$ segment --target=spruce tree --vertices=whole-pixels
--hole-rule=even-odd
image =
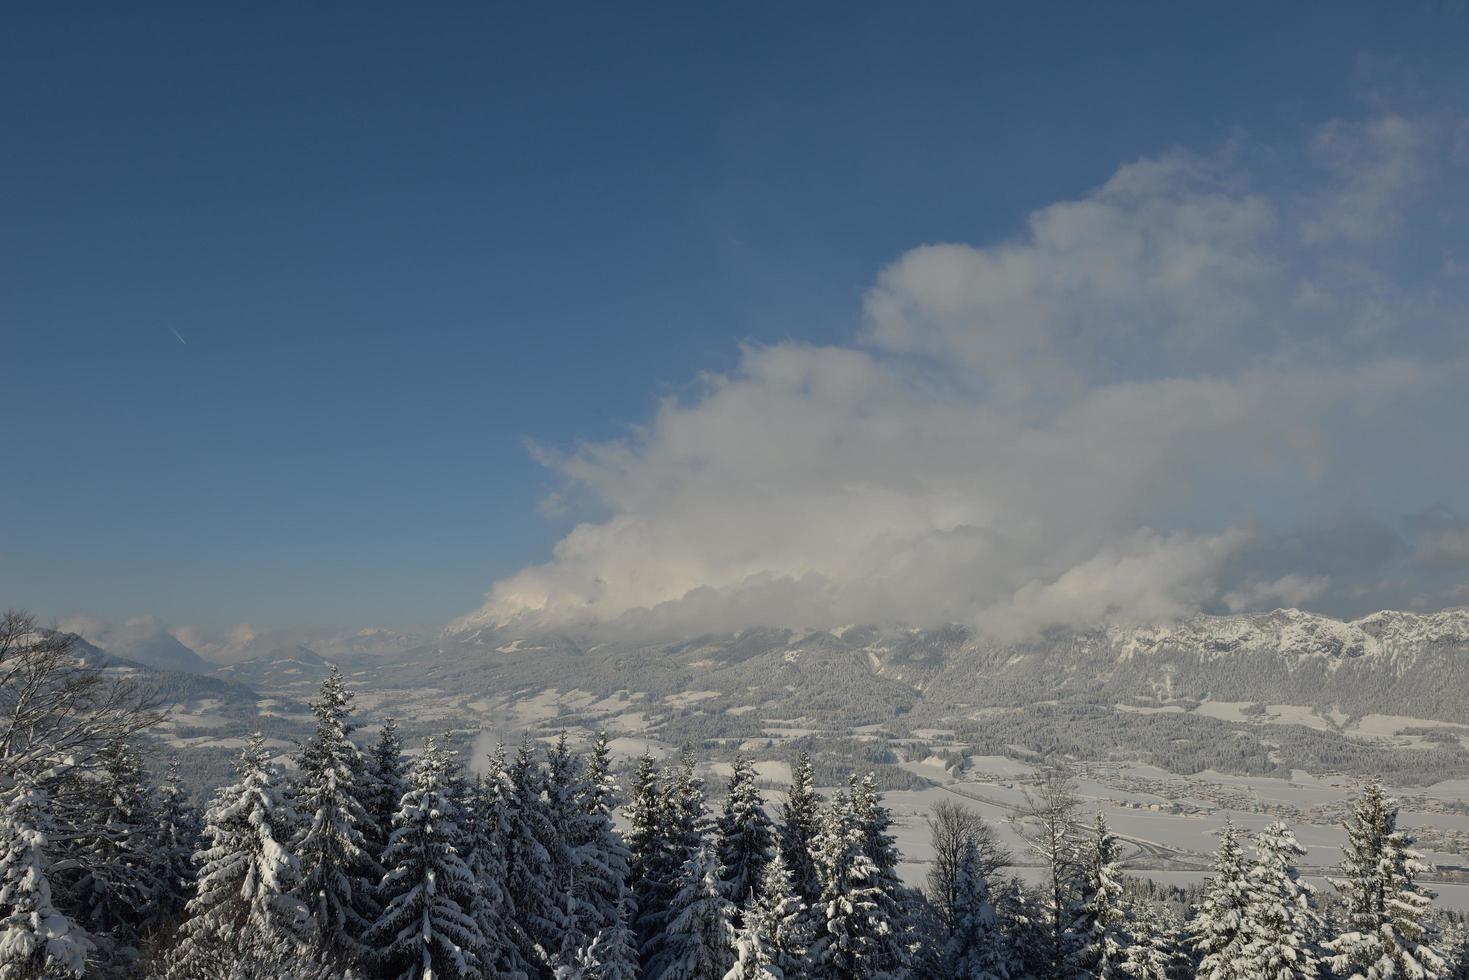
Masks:
[[[607,736],[604,732],[599,734],[578,787],[578,794],[584,817],[582,824],[583,834],[577,845],[585,851],[579,883],[584,907],[589,910],[591,924],[599,934],[610,928],[621,916],[620,906],[627,890],[630,871],[630,851],[613,821],[613,810],[619,789],[611,770],[611,759]]]
[[[539,764],[530,738],[525,736],[507,770],[504,821],[505,889],[523,961],[539,971],[548,971],[553,958],[563,950],[567,926],[564,896],[554,892],[552,857],[554,830],[548,816],[545,792],[546,774]]]
[[[389,716],[382,724],[378,736],[366,756],[367,789],[366,804],[370,821],[363,829],[368,851],[380,863],[392,830],[392,824],[403,794],[407,789],[401,739],[395,719]]]
[[[761,934],[763,946],[771,953],[773,964],[779,968],[786,980],[803,980],[810,975],[808,957],[814,938],[810,926],[809,910],[795,893],[782,853],[778,849],[766,866],[754,903],[745,910],[746,923],[753,919]]]
[[[1364,789],[1346,826],[1347,841],[1344,847],[1343,877],[1333,882],[1345,899],[1348,931],[1326,945],[1332,970],[1341,977],[1368,980],[1384,977],[1407,977],[1436,980],[1447,973],[1447,962],[1432,946],[1433,924],[1429,916],[1432,895],[1417,886],[1417,877],[1430,869],[1412,847],[1412,839],[1397,827],[1398,805],[1374,778]]]
[[[567,734],[563,729],[549,754],[545,780],[545,808],[548,832],[545,842],[550,860],[551,889],[557,901],[562,922],[557,949],[563,957],[587,947],[606,920],[607,909],[589,900],[587,878],[595,873],[590,812],[585,808],[583,800],[583,768],[580,760],[570,751]]]
[[[1096,816],[1091,835],[1083,854],[1081,879],[1082,889],[1080,905],[1082,919],[1087,930],[1079,956],[1079,963],[1089,976],[1104,980],[1111,980],[1122,975],[1121,967],[1130,943],[1127,931],[1126,911],[1122,899],[1122,886],[1119,867],[1120,845],[1108,827],[1103,814],[1099,811]]]
[[[154,793],[135,749],[129,743],[120,741],[107,746],[99,753],[97,766],[91,778],[77,778],[74,799],[82,805],[68,807],[66,871],[57,876],[59,901],[72,912],[98,946],[90,972],[99,976],[119,976],[133,972],[145,931],[159,924],[160,905],[165,887],[163,854],[157,845],[161,818]]]
[[[817,839],[817,865],[822,887],[818,917],[818,937],[811,954],[815,974],[824,980],[871,980],[902,976],[901,967],[894,969],[890,953],[900,939],[896,924],[891,920],[891,898],[883,893],[883,876],[867,852],[867,831],[857,818],[850,795],[838,791],[823,815],[822,829]]]
[[[293,843],[302,867],[296,893],[311,912],[317,932],[317,945],[325,961],[342,966],[363,963],[367,953],[363,938],[381,911],[375,892],[384,872],[363,831],[376,823],[368,808],[373,794],[361,753],[349,736],[355,728],[350,721],[352,697],[336,667],[332,668],[311,708],[316,718],[316,730],[303,746],[293,790],[294,804],[305,820]]]
[[[735,934],[732,924],[733,906],[724,896],[719,865],[713,842],[705,836],[684,864],[669,911],[666,941],[650,965],[650,976],[658,980],[722,980],[732,965],[732,953]]]
[[[432,737],[414,765],[396,815],[384,862],[388,869],[380,890],[386,906],[368,935],[385,976],[408,980],[466,980],[479,977],[486,943],[470,913],[477,883],[461,856],[466,845],[459,808],[448,789],[455,770],[446,750]]]
[[[664,949],[675,940],[668,926],[675,914],[675,902],[689,861],[706,841],[709,819],[703,791],[703,782],[696,769],[696,759],[691,748],[685,747],[677,762],[664,768],[657,782],[659,797],[654,812],[658,824],[656,834],[658,852],[641,883],[638,930],[642,942],[641,953],[645,963],[664,963],[671,954]]]
[[[194,889],[194,873],[193,854],[199,845],[202,832],[201,815],[191,804],[179,777],[177,763],[170,763],[158,792],[157,814],[158,823],[154,846],[157,852],[160,872],[160,890],[158,896],[158,911],[160,920],[170,922],[181,916]]]
[[[1188,927],[1188,935],[1199,959],[1198,980],[1246,980],[1241,952],[1247,939],[1246,918],[1252,902],[1252,888],[1244,853],[1239,843],[1238,832],[1227,817],[1214,860],[1214,874],[1206,884],[1203,898]]]
[[[1144,902],[1134,906],[1131,912],[1133,925],[1121,970],[1124,975],[1139,980],[1168,980],[1189,974],[1187,961],[1182,952],[1177,921],[1151,904]]]
[[[53,905],[48,853],[52,828],[51,805],[46,792],[29,781],[17,781],[8,788],[4,809],[0,813],[0,980],[35,980],[42,977],[82,976],[94,946],[86,931]]]
[[[774,958],[757,923],[753,918],[747,917],[744,926],[738,931],[735,942],[735,961],[722,980],[785,980],[783,971],[775,963]]]
[[[1256,838],[1256,860],[1250,871],[1251,901],[1246,913],[1246,939],[1241,952],[1243,974],[1255,980],[1315,980],[1322,972],[1318,943],[1322,922],[1314,907],[1314,888],[1300,879],[1295,862],[1305,852],[1287,826],[1280,820],[1268,825]]]
[[[973,840],[964,842],[955,877],[953,900],[953,929],[946,942],[943,954],[944,975],[952,980],[1009,980],[1010,957],[1005,949],[994,906],[990,898],[988,883],[982,871],[979,851]]]
[[[632,923],[639,950],[651,951],[661,930],[661,923],[673,887],[667,860],[670,849],[664,835],[666,824],[662,814],[663,794],[658,772],[652,759],[646,754],[639,759],[629,800],[623,812],[629,828],[625,837],[629,852],[628,886],[633,896],[634,919]]]
[[[639,973],[636,936],[631,927],[632,911],[632,897],[624,888],[618,902],[613,921],[599,933],[590,948],[592,964],[588,972],[589,980],[637,980]]]
[[[821,888],[814,857],[816,839],[821,829],[821,800],[814,788],[813,768],[809,755],[803,751],[793,769],[791,785],[781,809],[781,820],[778,832],[779,848],[790,875],[796,895],[809,907],[820,898]]]
[[[278,776],[265,750],[263,734],[253,734],[237,765],[237,782],[219,790],[205,815],[203,848],[196,854],[197,887],[169,975],[197,978],[222,975],[220,970],[286,977],[306,974],[305,941],[311,927],[309,911],[293,893],[299,876],[299,862],[288,846],[297,822],[278,785]]]
[[[733,903],[742,904],[758,889],[772,850],[773,836],[771,823],[756,785],[756,774],[753,765],[742,756],[735,760],[722,812],[717,821],[718,856],[724,871],[725,894]]]
[[[510,792],[503,744],[489,758],[484,775],[474,783],[465,805],[465,828],[468,839],[465,862],[477,882],[470,911],[478,926],[486,949],[482,965],[490,974],[513,976],[529,972],[521,952],[526,944],[518,934],[507,886],[507,862],[505,852],[507,802]]]

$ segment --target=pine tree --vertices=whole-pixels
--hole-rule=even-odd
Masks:
[[[29,782],[19,781],[10,786],[0,818],[0,980],[34,980],[65,975],[82,976],[94,944],[85,931],[53,905],[48,856],[52,826],[50,802],[45,791]]]
[[[749,917],[737,935],[735,943],[735,961],[722,980],[785,980],[783,971],[777,966],[754,917]]]
[[[722,812],[717,821],[718,857],[724,869],[725,894],[733,903],[744,903],[752,891],[758,891],[765,867],[770,859],[773,840],[772,826],[757,788],[755,769],[749,761],[741,757],[735,760]]]
[[[444,747],[431,737],[413,768],[393,823],[394,827],[385,856],[386,872],[381,891],[387,905],[368,934],[387,975],[403,980],[464,979],[478,977],[485,941],[469,912],[477,883],[462,858],[465,842],[458,805],[448,790],[455,769]]]
[[[237,767],[238,782],[220,789],[205,814],[204,847],[196,855],[198,891],[188,907],[191,916],[182,928],[182,937],[170,974],[185,977],[219,976],[225,963],[230,971],[284,976],[299,975],[288,966],[303,962],[304,940],[311,925],[308,910],[293,893],[299,874],[299,862],[288,846],[297,819],[277,786],[277,776],[265,750],[263,736],[257,732],[251,737]]]
[[[1346,826],[1347,842],[1344,847],[1344,878],[1333,882],[1345,899],[1349,930],[1326,945],[1332,970],[1352,980],[1376,980],[1387,977],[1408,977],[1435,980],[1445,975],[1449,966],[1432,945],[1433,932],[1429,912],[1432,896],[1419,887],[1415,880],[1429,868],[1412,848],[1412,839],[1396,826],[1398,807],[1375,778],[1365,787]]]
[[[295,804],[305,821],[293,842],[302,867],[296,893],[311,911],[318,935],[317,944],[326,962],[343,965],[362,962],[368,953],[362,939],[381,911],[375,892],[384,872],[362,831],[375,823],[365,803],[371,802],[371,790],[361,753],[349,738],[355,727],[349,722],[353,697],[337,669],[333,667],[311,707],[317,727],[302,749],[293,795]]]
[[[732,951],[735,935],[731,920],[734,907],[723,895],[721,871],[712,841],[704,837],[685,862],[669,912],[667,941],[650,965],[650,976],[658,980],[722,980],[732,965]]]
[[[1243,974],[1255,980],[1312,980],[1320,975],[1320,958],[1317,945],[1322,923],[1314,908],[1313,887],[1300,880],[1294,861],[1306,853],[1284,822],[1274,821],[1256,837],[1257,858],[1250,872],[1251,901],[1246,913],[1246,940],[1241,951]]]
[[[1246,917],[1252,902],[1252,889],[1244,854],[1238,839],[1238,833],[1227,817],[1214,858],[1214,875],[1206,884],[1203,900],[1189,925],[1188,932],[1194,949],[1200,958],[1197,980],[1246,980],[1241,952],[1246,939]]]
[[[778,849],[765,868],[760,887],[755,894],[755,902],[745,910],[746,924],[754,920],[761,934],[763,946],[770,952],[774,965],[779,968],[785,980],[804,980],[810,973],[807,960],[814,938],[811,931],[808,909],[794,891],[790,875],[781,853]]]
[[[157,853],[161,879],[157,913],[162,921],[172,921],[181,916],[193,891],[194,879],[193,854],[199,845],[203,827],[200,815],[191,803],[179,777],[177,763],[170,763],[158,792],[157,814],[158,818],[157,834],[153,845]]]
[[[1006,980],[1010,977],[1009,960],[999,928],[995,908],[990,899],[988,883],[982,872],[979,851],[973,840],[964,843],[956,875],[953,902],[954,926],[945,946],[943,957],[945,976],[954,980]]]
[[[809,755],[802,752],[792,772],[792,782],[781,810],[781,821],[778,833],[780,851],[790,874],[795,893],[806,905],[811,906],[820,899],[821,887],[814,857],[816,839],[821,829],[821,800],[814,788],[813,768]]]
[[[1127,932],[1126,911],[1122,901],[1122,887],[1119,868],[1120,845],[1107,825],[1103,814],[1099,811],[1096,816],[1091,837],[1085,850],[1082,865],[1082,882],[1081,915],[1087,931],[1078,960],[1088,976],[1104,980],[1111,980],[1122,975],[1121,967],[1130,943]]]

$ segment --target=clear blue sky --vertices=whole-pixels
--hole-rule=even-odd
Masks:
[[[1266,144],[1363,107],[1362,73],[1376,66],[1426,88],[1462,83],[1469,23],[1462,4],[1180,3],[853,4],[48,4],[12,5],[0,35],[0,405],[0,601],[51,615],[156,613],[173,622],[255,625],[440,622],[473,608],[492,581],[547,558],[570,521],[537,510],[554,481],[525,447],[616,438],[703,372],[734,368],[742,341],[845,343],[861,324],[863,290],[903,251],[933,241],[991,242],[1016,234],[1031,211],[1094,189],[1121,164],[1183,146],[1209,151],[1241,131]]]

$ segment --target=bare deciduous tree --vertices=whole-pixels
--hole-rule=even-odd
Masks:
[[[13,785],[18,776],[40,785],[53,785],[63,777],[93,767],[105,749],[120,745],[164,718],[156,693],[127,679],[110,676],[101,668],[86,664],[75,652],[75,635],[38,628],[30,615],[13,609],[0,616],[0,787]]]
[[[954,902],[962,858],[967,844],[973,844],[979,857],[978,870],[988,880],[992,880],[999,871],[1010,864],[1013,855],[999,842],[994,830],[977,811],[966,806],[957,799],[945,799],[935,803],[928,818],[934,855],[927,877],[927,890],[946,929],[952,929]]]

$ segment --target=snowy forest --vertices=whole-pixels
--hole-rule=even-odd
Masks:
[[[11,613],[0,621],[0,978],[312,978],[596,980],[1071,980],[1075,978],[1427,978],[1469,977],[1463,924],[1438,911],[1418,880],[1427,870],[1397,819],[1397,804],[1375,780],[1364,784],[1350,819],[1338,878],[1318,892],[1297,873],[1303,847],[1279,820],[1251,839],[1225,825],[1208,882],[1185,895],[1128,877],[1120,867],[1120,845],[1101,815],[1086,814],[1064,769],[1051,769],[1031,787],[1023,860],[1004,851],[990,827],[957,802],[932,813],[933,857],[923,889],[901,881],[889,814],[873,779],[854,773],[844,787],[822,794],[804,757],[776,806],[762,797],[753,766],[738,760],[724,785],[705,787],[694,746],[664,766],[645,756],[620,777],[605,736],[584,747],[562,738],[476,754],[447,735],[405,749],[390,718],[363,740],[349,686],[333,671],[312,704],[316,728],[282,768],[257,734],[240,753],[234,780],[195,804],[174,771],[148,772],[137,740],[167,714],[148,689],[77,660],[65,635],[36,630],[27,616]]]

